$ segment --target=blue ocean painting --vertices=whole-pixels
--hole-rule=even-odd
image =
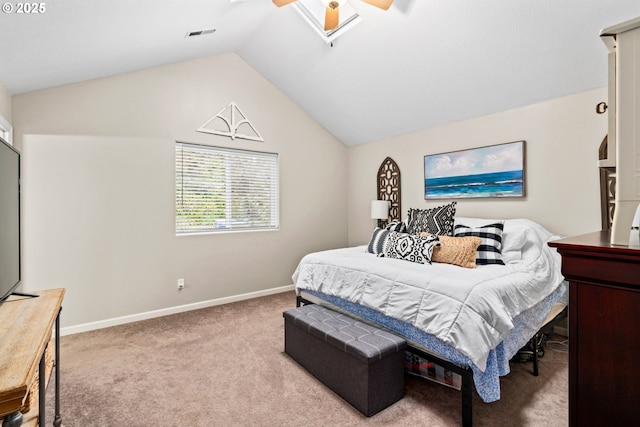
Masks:
[[[425,156],[425,199],[477,198],[492,197],[524,197],[524,140],[510,143]]]
[[[523,170],[517,170],[515,171],[498,172],[479,174],[425,179],[425,197],[428,199],[437,199],[483,197],[523,197]]]

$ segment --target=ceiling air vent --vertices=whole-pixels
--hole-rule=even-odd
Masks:
[[[210,29],[200,30],[190,31],[187,33],[185,37],[187,38],[206,35],[214,33],[216,31],[215,27]]]

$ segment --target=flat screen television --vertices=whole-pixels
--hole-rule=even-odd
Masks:
[[[0,305],[19,286],[21,279],[20,200],[20,153],[0,137]]]

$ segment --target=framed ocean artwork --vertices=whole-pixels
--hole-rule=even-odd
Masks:
[[[525,197],[525,140],[464,150],[424,156],[424,175],[425,199],[429,200],[440,199]]]

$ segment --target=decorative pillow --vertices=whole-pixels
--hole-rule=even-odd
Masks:
[[[388,224],[385,228],[386,230],[398,232],[402,233],[406,233],[407,229],[406,225],[404,222],[400,221],[393,221]]]
[[[478,247],[477,252],[476,265],[482,265],[497,264],[504,265],[501,252],[502,246],[502,236],[504,225],[503,221],[479,227],[471,227],[461,224],[455,226],[454,237],[461,237],[472,236],[481,238],[482,242]]]
[[[531,236],[535,234],[534,230],[538,225],[527,219],[496,219],[478,218],[462,217],[456,216],[455,221],[455,225],[462,224],[469,227],[478,227],[495,223],[504,223],[502,235],[502,246],[501,251],[503,263],[507,264],[521,260],[524,247],[529,241]]]
[[[463,237],[439,236],[440,245],[434,248],[431,259],[434,262],[451,264],[466,268],[476,268],[477,249],[482,242],[482,238],[470,236]],[[427,233],[421,233],[420,235],[430,235]]]
[[[390,232],[384,250],[384,256],[391,258],[401,259],[417,263],[427,264],[431,264],[431,257],[434,246],[439,245],[439,241],[438,236],[432,235],[427,237],[405,233]]]
[[[518,261],[522,259],[522,251],[525,245],[529,240],[529,233],[531,229],[520,226],[513,226],[507,227],[509,224],[505,221],[505,229],[503,233],[502,249],[501,250],[503,261],[507,264],[510,262]]]
[[[408,216],[408,221],[407,232],[411,234],[417,234],[424,232],[436,235],[453,235],[454,218],[456,210],[456,201],[449,204],[430,209],[409,209]]]
[[[388,238],[388,236],[391,231],[377,227],[374,230],[369,243],[367,247],[367,252],[373,254],[377,256],[384,256],[384,247]]]

